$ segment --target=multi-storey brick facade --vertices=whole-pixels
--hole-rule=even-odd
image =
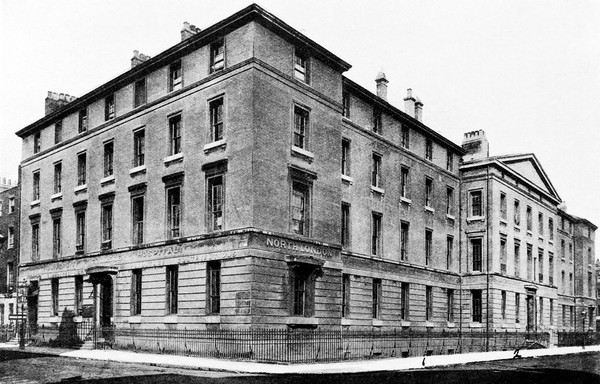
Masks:
[[[0,180],[0,326],[14,323],[9,319],[9,315],[17,313],[17,292],[16,288],[17,280],[17,272],[19,252],[19,217],[20,207],[19,188],[17,182],[2,177]]]
[[[135,52],[131,70],[79,98],[49,93],[46,116],[17,133],[23,139],[21,240],[21,277],[30,282],[30,322],[57,324],[66,316],[79,321],[138,328],[275,327],[454,329],[465,328],[552,330],[559,299],[556,286],[557,260],[551,282],[549,258],[555,251],[556,231],[548,229],[548,218],[556,219],[559,198],[533,155],[460,162],[470,147],[461,148],[421,122],[423,103],[408,91],[403,112],[386,101],[388,79],[381,72],[376,78],[376,95],[343,76],[350,65],[254,4],[205,30],[184,24],[182,42],[153,58]],[[498,200],[503,192],[510,203],[519,198],[524,217],[520,227],[500,214]],[[521,259],[517,274],[513,261],[500,260],[502,238],[507,246],[521,243]],[[524,228],[526,205],[542,215],[544,233]],[[543,257],[540,274],[527,269],[527,243]],[[542,324],[525,316],[528,304],[533,312],[542,297]],[[469,251],[474,239],[479,240],[477,269]],[[471,211],[472,191],[480,191],[478,212]],[[520,322],[515,318],[516,293],[520,296]]]

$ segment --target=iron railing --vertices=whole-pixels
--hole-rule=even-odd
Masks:
[[[197,330],[141,329],[106,327],[94,327],[88,323],[72,323],[68,326],[40,327],[34,337],[38,342],[54,345],[79,347],[87,340],[93,341],[93,347],[100,349],[113,349],[166,354],[271,362],[298,363],[320,361],[339,361],[353,359],[367,359],[381,357],[404,357],[504,350],[526,347],[533,343],[546,348],[549,343],[549,333],[493,332],[477,331],[461,332],[445,332],[398,330],[368,330],[270,329]]]
[[[600,345],[600,332],[588,331],[590,332],[558,332],[558,346],[571,346],[594,345]]]

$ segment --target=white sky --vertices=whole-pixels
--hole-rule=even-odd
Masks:
[[[351,1],[311,0],[297,1],[261,0],[258,4],[354,66],[346,76],[373,91],[375,74],[383,69],[389,81],[388,100],[402,109],[406,88],[411,87],[424,103],[424,122],[459,145],[464,132],[480,129],[486,130],[492,155],[529,152],[535,153],[570,212],[600,225],[600,49],[600,0],[487,1],[469,0]],[[52,0],[46,1],[0,0],[0,176],[16,178],[21,149],[20,139],[13,133],[43,116],[45,96],[49,90],[80,96],[129,69],[133,49],[153,56],[179,42],[182,23],[188,21],[203,29],[249,5],[251,1],[233,0],[190,0],[98,1]]]

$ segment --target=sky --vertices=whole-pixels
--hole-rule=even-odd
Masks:
[[[384,70],[388,80],[388,101],[403,110],[403,99],[409,86],[424,103],[423,122],[459,145],[465,132],[484,129],[490,144],[490,155],[534,152],[571,214],[584,217],[600,226],[600,45],[600,0],[487,0],[433,0],[407,1],[311,0],[299,1],[261,0],[258,4],[353,66],[345,76],[375,92],[375,75]],[[128,70],[133,49],[154,56],[179,42],[182,23],[187,21],[203,29],[246,7],[251,1],[233,0],[171,1],[157,0],[46,0],[0,0],[0,176],[16,178],[21,155],[21,140],[13,133],[42,117],[47,90],[80,96]]]

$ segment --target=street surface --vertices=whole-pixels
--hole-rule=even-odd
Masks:
[[[551,356],[466,364],[448,367],[428,368],[407,371],[352,374],[302,375],[252,375],[158,367],[147,365],[75,359],[46,354],[23,352],[13,349],[2,349],[0,353],[0,383],[13,384],[46,383],[84,383],[89,384],[112,383],[142,383],[155,384],[164,383],[209,384],[232,383],[298,383],[323,384],[409,383],[458,383],[462,384],[521,383],[555,383],[600,384],[600,353],[582,353],[574,355]]]

